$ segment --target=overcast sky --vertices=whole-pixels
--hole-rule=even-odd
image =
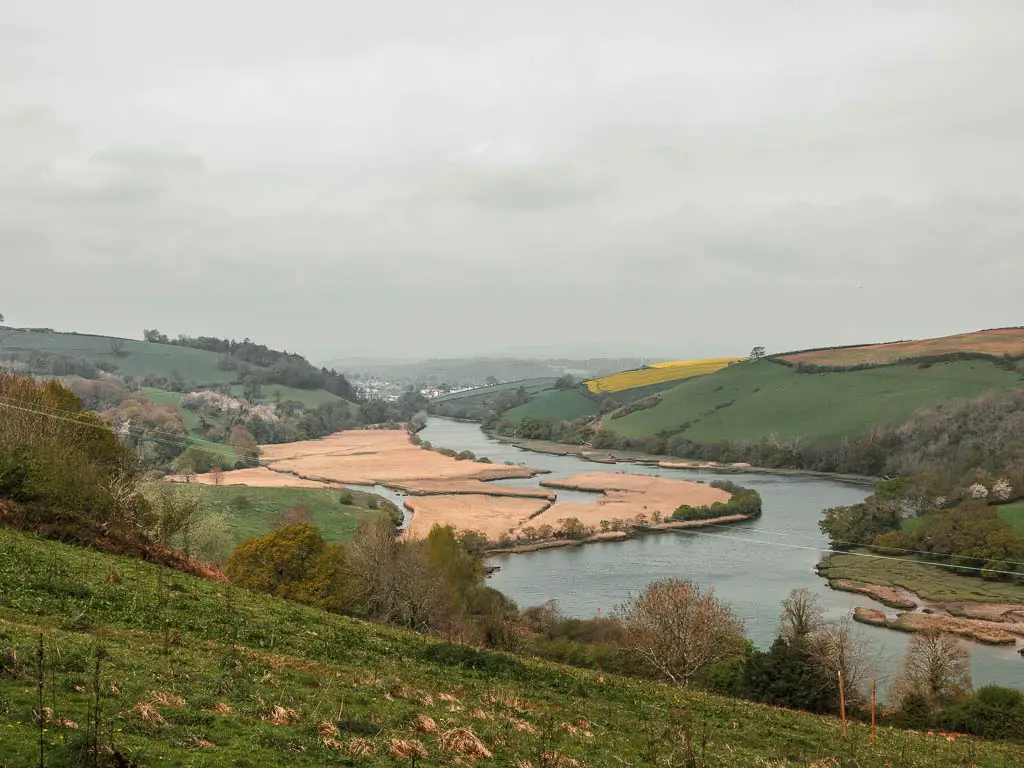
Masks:
[[[884,340],[1024,324],[1024,2],[1017,0],[660,1],[322,0],[180,0],[176,2],[0,0],[0,310],[11,324],[141,337],[142,330],[252,338],[321,358],[359,355],[394,357],[520,352],[661,354],[682,357]]]

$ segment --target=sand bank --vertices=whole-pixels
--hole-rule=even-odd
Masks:
[[[550,506],[550,502],[542,499],[503,497],[464,494],[460,495],[434,495],[410,497],[403,503],[413,514],[405,535],[411,538],[424,538],[434,525],[450,525],[459,530],[471,530],[481,532],[490,540],[496,540],[504,533],[521,525]]]
[[[556,527],[561,518],[578,518],[585,526],[597,528],[602,520],[633,520],[640,514],[650,520],[656,512],[666,519],[683,503],[695,507],[707,506],[716,502],[726,502],[730,497],[729,493],[702,483],[664,477],[607,472],[595,472],[577,475],[567,478],[541,481],[541,485],[546,487],[598,492],[603,494],[592,502],[573,502],[557,503],[537,517],[534,522],[538,525],[548,524]]]
[[[256,467],[224,472],[221,475],[220,486],[277,487],[310,488],[329,488],[338,486],[329,483],[304,479],[293,475],[275,472],[265,467]],[[215,485],[215,477],[212,473],[194,475],[190,482],[205,485]],[[180,475],[174,475],[164,478],[169,481],[182,483],[186,481],[185,477]]]
[[[273,470],[295,473],[304,478],[350,484],[398,484],[413,480],[481,480],[528,477],[538,474],[538,470],[519,466],[494,464],[465,460],[461,461],[412,445],[406,432],[398,430],[348,430],[317,440],[262,446],[262,461]]]

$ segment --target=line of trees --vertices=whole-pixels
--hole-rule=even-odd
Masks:
[[[974,470],[953,482],[943,481],[937,473],[895,479],[879,484],[872,495],[861,503],[827,509],[820,525],[821,531],[829,537],[831,547],[839,551],[866,545],[879,553],[896,556],[922,552],[931,560],[954,567],[957,573],[993,580],[1016,580],[1024,583],[1024,537],[1018,536],[1011,525],[998,515],[998,506],[1024,495],[1024,464],[996,477]]]
[[[238,383],[275,384],[309,390],[323,389],[352,402],[360,400],[358,393],[345,376],[332,369],[314,367],[303,355],[272,349],[265,345],[253,342],[247,338],[241,341],[204,336],[196,337],[180,335],[176,338],[171,338],[156,329],[148,329],[143,332],[144,341],[181,346],[221,354],[219,365],[223,370],[238,371]]]

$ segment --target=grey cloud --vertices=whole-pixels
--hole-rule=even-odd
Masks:
[[[1024,65],[1024,6],[1010,2],[815,4],[800,2],[589,2],[492,4],[445,0],[430,4],[337,2],[177,4],[172,10],[104,0],[89,4],[12,2],[0,34],[0,308],[11,322],[138,335],[142,327],[258,338],[318,356],[494,353],[531,344],[679,356],[746,351],[754,343],[794,347],[942,333],[1021,322],[1016,310],[1024,232],[1024,92],[1019,81]]]

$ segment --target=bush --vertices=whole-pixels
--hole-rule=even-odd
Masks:
[[[989,739],[1020,739],[1024,733],[1024,695],[1018,690],[992,685],[981,688],[972,695],[942,710],[936,718],[937,724],[941,727]]]
[[[700,519],[708,519],[736,515],[743,515],[753,517],[760,516],[762,509],[762,501],[760,495],[754,490],[745,488],[729,481],[713,481],[711,485],[732,494],[729,500],[725,502],[716,502],[706,507],[695,507],[688,505],[682,505],[674,511],[670,519],[674,521]]]

